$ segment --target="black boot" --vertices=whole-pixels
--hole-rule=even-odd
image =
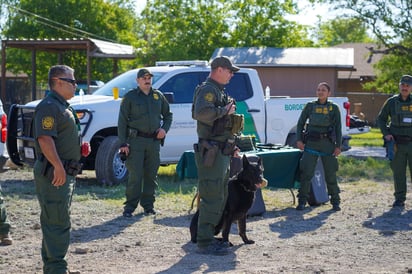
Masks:
[[[296,210],[304,210],[306,205],[306,202],[300,201],[299,200],[298,207],[297,205]]]
[[[332,209],[335,211],[340,211],[341,210],[340,205],[339,203],[333,203],[332,205]]]

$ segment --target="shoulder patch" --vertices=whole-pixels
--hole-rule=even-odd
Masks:
[[[159,95],[157,93],[153,93],[153,96],[154,100],[159,100]]]
[[[209,92],[210,93],[207,93],[205,94],[204,99],[208,102],[213,102],[214,100],[214,94]]]
[[[50,116],[47,116],[42,119],[42,128],[45,130],[51,130],[53,128],[54,124],[54,118]]]

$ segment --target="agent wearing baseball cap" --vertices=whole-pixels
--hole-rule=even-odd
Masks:
[[[132,214],[140,203],[145,215],[155,215],[156,211],[154,207],[155,197],[155,190],[157,186],[156,178],[160,162],[160,147],[163,143],[167,133],[171,126],[172,120],[172,113],[168,102],[164,95],[158,90],[152,88],[152,79],[153,75],[147,68],[141,68],[137,74],[137,81],[138,87],[129,91],[123,98],[120,108],[118,122],[118,135],[121,145],[119,151],[123,153],[127,156],[126,163],[129,173],[128,181],[126,187],[126,200],[124,204],[123,216],[128,218],[132,217]]]
[[[412,75],[403,75],[400,80],[399,85],[399,89],[400,93],[388,99],[384,104],[381,109],[377,119],[378,124],[386,142],[394,141],[395,143],[394,156],[390,164],[393,173],[394,181],[394,194],[395,200],[392,207],[404,207],[406,198],[407,187],[406,182],[406,166],[408,165],[412,175],[411,165],[412,167],[412,99],[411,95],[412,89]]]
[[[224,56],[218,56],[211,63],[211,71],[207,80],[197,87],[195,91],[192,108],[192,117],[197,121],[197,132],[199,141],[195,146],[195,159],[198,172],[198,190],[200,198],[198,221],[196,222],[198,229],[194,228],[196,235],[191,235],[196,239],[198,248],[197,252],[203,254],[220,255],[224,255],[228,253],[228,243],[217,242],[214,238],[214,231],[220,220],[226,202],[228,191],[228,175],[230,159],[236,149],[234,145],[234,136],[232,129],[236,132],[235,125],[228,126],[226,121],[230,120],[235,115],[236,107],[233,100],[225,93],[224,88],[239,68],[232,64],[229,58]],[[229,145],[233,143],[233,147]]]

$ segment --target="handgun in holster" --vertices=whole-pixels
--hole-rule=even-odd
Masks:
[[[54,176],[54,168],[50,162],[44,157],[43,157],[42,161],[41,159],[42,165],[41,174],[51,181],[53,180]]]
[[[210,144],[207,140],[200,140],[198,144],[198,146],[199,152],[202,158],[203,164],[206,167],[212,167],[215,161],[219,148],[219,146],[214,144]]]

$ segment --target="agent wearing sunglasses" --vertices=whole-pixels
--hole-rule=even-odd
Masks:
[[[76,176],[82,166],[79,162],[81,156],[86,157],[90,152],[88,144],[82,145],[81,143],[79,122],[74,111],[67,101],[74,96],[77,87],[73,69],[64,65],[50,67],[48,80],[50,92],[36,107],[34,118],[34,129],[36,160],[34,167],[34,177],[36,185],[36,191],[41,210],[40,220],[43,236],[41,253],[43,262],[43,272],[56,274],[69,273],[65,258],[69,246],[71,225],[70,218],[70,209]]]

